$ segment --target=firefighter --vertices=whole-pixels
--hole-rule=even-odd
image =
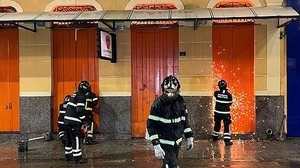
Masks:
[[[232,104],[232,96],[229,92],[227,88],[227,84],[225,80],[220,80],[218,83],[219,90],[214,92],[214,96],[216,103],[215,102],[214,119],[214,124],[213,137],[213,141],[217,141],[219,138],[219,132],[221,127],[221,123],[223,119],[224,129],[224,139],[225,145],[232,145],[233,143],[231,139],[230,128],[231,120],[230,111],[230,107]]]
[[[88,126],[88,121],[87,119],[85,110],[86,96],[88,89],[90,86],[88,82],[86,81],[81,81],[79,85],[78,84],[78,89],[72,96],[69,103],[68,104],[64,118],[66,136],[65,157],[66,161],[69,161],[74,160],[75,164],[86,163],[88,159],[82,158],[82,156],[81,146],[83,135],[82,130],[86,130]]]
[[[60,103],[59,110],[58,124],[59,132],[59,137],[65,147],[66,138],[65,131],[64,121],[64,117],[66,112],[67,107],[67,103],[69,102],[71,97],[70,95],[66,95],[64,99],[64,101],[61,105]]]
[[[159,159],[163,159],[163,167],[168,167],[170,168],[179,167],[178,160],[178,156],[183,137],[183,134],[187,141],[187,145],[186,149],[190,151],[193,147],[193,133],[190,127],[188,117],[188,113],[185,102],[183,98],[179,93],[180,85],[179,81],[175,76],[170,75],[164,79],[161,85],[162,91],[164,93],[153,102],[147,122],[147,131],[150,139],[154,148],[155,156]]]
[[[86,97],[86,103],[85,105],[86,115],[88,119],[90,127],[88,127],[87,132],[87,136],[85,136],[83,143],[87,145],[92,145],[97,143],[93,140],[93,109],[98,103],[98,98],[95,93],[94,94],[91,90],[91,87],[89,87],[88,90]]]

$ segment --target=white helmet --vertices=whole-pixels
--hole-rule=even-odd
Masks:
[[[171,75],[167,77],[163,80],[163,81],[161,85],[163,93],[167,95],[169,97],[171,97],[177,95],[179,93],[180,85],[179,80],[175,77]]]

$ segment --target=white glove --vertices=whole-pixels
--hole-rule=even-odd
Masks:
[[[194,138],[193,137],[189,137],[187,140],[187,144],[186,149],[189,150],[193,149],[194,144],[193,141]]]
[[[163,149],[161,148],[160,144],[156,145],[154,147],[155,152],[155,156],[159,159],[164,159],[165,153]]]

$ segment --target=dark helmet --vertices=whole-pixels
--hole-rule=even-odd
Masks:
[[[163,80],[163,81],[161,85],[163,93],[168,95],[170,97],[175,95],[179,93],[180,85],[179,80],[175,77],[171,75],[167,77]]]
[[[86,93],[87,92],[90,90],[90,84],[85,80],[83,81],[81,81],[78,86],[78,91]]]
[[[66,95],[64,99],[65,102],[69,102],[71,98],[71,96],[70,95]]]
[[[90,84],[87,90],[87,92],[91,92],[91,86]]]
[[[227,87],[227,82],[225,80],[221,80],[218,82],[218,86],[220,90],[225,90]]]

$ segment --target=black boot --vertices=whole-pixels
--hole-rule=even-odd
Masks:
[[[219,137],[217,136],[213,136],[213,141],[218,141],[219,139]]]
[[[65,157],[65,161],[69,162],[67,161],[73,161],[73,156],[70,154],[66,154]]]
[[[79,159],[75,159],[74,162],[76,164],[80,164],[87,163],[87,159],[83,158],[77,158]]]
[[[233,145],[233,142],[231,141],[226,141],[225,144],[227,146]]]
[[[94,145],[98,143],[95,141],[93,141],[92,137],[89,137],[85,139],[84,142],[85,145]]]

